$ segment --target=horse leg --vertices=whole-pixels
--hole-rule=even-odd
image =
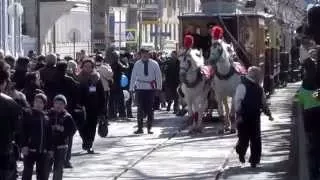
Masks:
[[[225,119],[224,114],[223,103],[222,99],[218,94],[217,92],[216,94],[216,98],[218,111],[219,119],[223,123],[222,128],[221,127],[218,131],[219,134],[223,134],[224,132],[224,125]]]
[[[234,133],[236,133],[236,120],[235,105],[235,99],[233,96],[231,106],[230,117],[231,127],[231,131],[232,135]]]
[[[193,133],[195,126],[195,114],[193,110],[193,108],[194,110],[193,105],[189,99],[188,103],[188,107],[189,121],[190,126],[189,128],[189,132],[190,134]]]
[[[208,107],[208,101],[207,99],[203,99],[202,102],[203,103],[200,103],[198,118],[198,122],[197,127],[199,133],[202,133],[203,130],[202,121],[203,123],[204,113]]]
[[[223,104],[225,108],[225,116],[224,127],[225,131],[230,131],[230,125],[231,127],[230,118],[230,111],[228,101],[228,97],[224,97],[222,101],[223,101]]]

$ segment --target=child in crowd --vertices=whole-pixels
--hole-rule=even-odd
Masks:
[[[24,157],[24,168],[22,178],[22,180],[31,180],[32,178],[34,164],[36,164],[37,179],[43,180],[48,179],[49,174],[48,169],[49,166],[48,161],[51,153],[52,156],[51,145],[51,128],[49,123],[49,119],[45,112],[45,108],[47,101],[46,95],[40,93],[40,94],[35,95],[33,103],[33,108],[26,113],[24,120],[24,130],[22,144],[23,148],[22,149],[22,153]]]
[[[72,116],[68,113],[66,109],[67,101],[66,97],[62,95],[56,95],[53,101],[53,108],[49,111],[48,115],[49,117],[52,130],[52,143],[54,152],[53,157],[53,180],[62,180],[63,174],[63,170],[67,151],[68,143],[68,139],[74,132],[74,126]]]

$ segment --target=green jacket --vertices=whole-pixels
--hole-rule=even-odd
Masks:
[[[313,97],[314,90],[308,90],[302,87],[301,86],[296,95],[296,97],[299,102],[303,107],[304,110],[311,109],[311,108],[320,107],[320,100],[317,99]]]

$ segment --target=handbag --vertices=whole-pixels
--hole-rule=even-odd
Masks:
[[[98,131],[98,135],[103,138],[107,137],[108,133],[108,124],[109,126],[107,118],[104,116],[100,116],[99,118]]]

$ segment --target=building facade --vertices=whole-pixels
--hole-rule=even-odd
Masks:
[[[21,16],[18,14],[23,12],[23,8],[21,5],[21,0],[0,0],[0,49],[4,50],[6,54],[9,54],[15,56],[23,55],[22,41],[21,28]]]
[[[196,12],[200,11],[200,0],[123,0],[111,5],[110,16],[108,21],[110,25],[109,31],[117,48],[126,46],[126,42],[128,39],[126,30],[135,31],[136,43],[138,47],[142,46],[158,50],[175,50],[179,40],[179,23],[178,16],[184,13],[191,12]]]

